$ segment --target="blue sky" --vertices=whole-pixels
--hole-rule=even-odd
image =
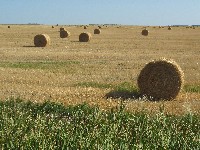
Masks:
[[[24,24],[28,23],[51,24],[90,24],[113,24],[136,25],[169,25],[186,24],[190,25],[195,24],[200,24],[200,0],[0,0],[0,24]]]

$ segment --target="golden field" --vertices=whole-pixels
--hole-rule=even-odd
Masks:
[[[141,32],[144,27],[138,26],[102,26],[101,34],[92,34],[96,26],[89,26],[86,30],[81,26],[59,26],[37,25],[11,25],[9,29],[7,25],[0,25],[0,97],[2,101],[11,97],[19,97],[25,100],[30,100],[36,102],[41,102],[45,100],[49,100],[61,102],[66,105],[74,105],[86,102],[92,105],[98,105],[103,109],[108,109],[116,106],[120,104],[121,98],[116,98],[106,97],[109,93],[113,93],[119,97],[127,93],[117,93],[112,87],[122,86],[125,84],[132,85],[137,87],[137,77],[141,70],[149,61],[163,57],[175,60],[180,66],[184,72],[185,80],[185,85],[192,86],[200,86],[200,27],[193,28],[179,27],[172,27],[172,30],[168,30],[167,27],[162,28],[156,27],[147,27],[150,35],[142,37]],[[159,112],[160,106],[164,106],[166,112],[172,114],[181,114],[189,112],[193,112],[200,113],[200,92],[188,92],[183,90],[176,99],[169,101],[152,102],[142,98],[128,96],[124,99],[124,103],[128,111],[135,111],[146,110],[152,112]],[[49,35],[51,39],[51,44],[43,48],[34,47],[34,36],[43,33]],[[83,32],[89,32],[93,35],[90,42],[83,43],[78,41],[79,34]],[[60,27],[65,27],[71,34],[70,38],[61,39],[59,33]]]

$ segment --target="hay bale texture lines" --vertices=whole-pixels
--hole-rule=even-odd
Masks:
[[[183,79],[184,75],[183,72],[179,66],[176,62],[172,60],[168,60],[164,58],[163,59],[155,60],[148,63],[141,71],[138,77],[137,83],[141,94],[153,100],[162,100],[160,99],[166,100],[170,100],[176,98],[181,89],[182,89],[184,81]]]
[[[82,42],[89,42],[90,41],[92,36],[91,35],[91,34],[87,32],[84,32],[80,34],[79,37],[79,41]]]
[[[44,47],[48,45],[50,45],[50,37],[46,34],[39,34],[35,36],[34,39],[34,45],[37,47]]]
[[[101,30],[99,29],[94,29],[94,34],[100,34],[101,32]]]

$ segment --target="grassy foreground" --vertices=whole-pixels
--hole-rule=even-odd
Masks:
[[[151,115],[145,112],[129,113],[124,110],[123,104],[118,108],[114,108],[109,111],[104,111],[96,107],[85,104],[82,104],[74,106],[68,106],[66,107],[61,104],[47,101],[48,102],[41,103],[25,102],[19,99],[4,101],[0,101],[0,148],[3,149],[56,149],[96,149],[169,149],[200,149],[200,116],[192,114],[187,114],[183,116],[176,116],[168,115],[163,112],[161,107],[160,113],[153,115]]]

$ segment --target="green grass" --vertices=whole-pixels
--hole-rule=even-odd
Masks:
[[[108,88],[112,88],[114,86],[111,84],[106,84],[94,82],[83,82],[75,84],[75,86],[84,87],[90,87],[104,89]]]
[[[136,86],[129,82],[123,82],[117,85],[104,83],[92,82],[80,82],[82,83],[75,84],[75,86],[84,87],[90,87],[103,89],[110,88],[114,89],[115,91],[122,92],[138,92],[138,88]]]
[[[185,92],[196,93],[200,93],[200,85],[185,85],[183,89],[184,89]]]
[[[187,114],[183,116],[173,116],[164,114],[163,111],[153,116],[145,112],[129,113],[124,110],[123,104],[118,108],[112,109],[109,111],[103,111],[97,107],[91,107],[86,104],[82,104],[74,106],[70,106],[66,107],[61,104],[50,102],[46,102],[39,104],[38,103],[26,102],[19,99],[16,100],[0,101],[0,145],[1,149],[58,149],[118,149],[169,149],[199,149],[200,145],[200,116],[193,114]]]
[[[42,61],[40,62],[2,62],[0,63],[0,67],[9,68],[13,68],[30,69],[57,69],[67,67],[71,65],[81,64],[80,63],[79,61],[66,61],[62,62],[61,60],[61,62],[51,61]]]

